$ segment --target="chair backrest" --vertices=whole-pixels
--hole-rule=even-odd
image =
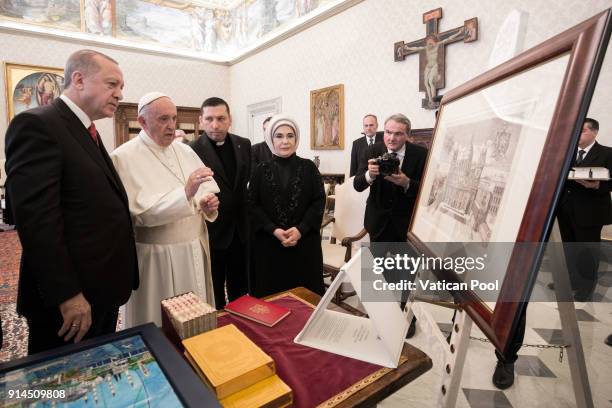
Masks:
[[[332,228],[332,236],[341,239],[348,236],[353,236],[359,233],[363,228],[363,224],[366,202],[369,192],[368,188],[362,192],[357,192],[353,186],[353,176],[341,184],[335,185],[335,204],[334,215],[335,221]]]

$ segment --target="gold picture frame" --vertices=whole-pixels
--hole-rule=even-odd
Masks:
[[[328,87],[310,91],[310,133],[311,149],[316,150],[344,150],[344,88],[343,83]]]
[[[41,66],[25,65],[7,62],[5,64],[5,83],[8,121],[10,122],[15,115],[29,109],[49,103],[60,95],[63,88],[64,78],[64,69]]]

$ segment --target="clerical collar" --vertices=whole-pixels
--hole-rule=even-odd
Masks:
[[[222,141],[216,141],[209,136],[207,134],[206,136],[214,147],[215,146],[220,147],[224,145],[226,141],[228,136]]]
[[[82,123],[87,130],[92,122],[88,115],[74,102],[70,98],[64,94],[61,94],[60,97],[66,104],[69,108],[77,117]]]
[[[170,146],[165,147],[161,146],[154,141],[146,132],[144,129],[141,129],[140,133],[139,131],[139,136],[144,143],[149,147],[156,150],[163,152]]]

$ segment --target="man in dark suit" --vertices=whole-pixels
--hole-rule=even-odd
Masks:
[[[563,242],[570,245],[564,245],[565,255],[575,300],[586,301],[590,299],[596,286],[599,263],[599,244],[601,240],[601,232],[603,225],[612,223],[612,209],[610,195],[612,183],[608,181],[567,180],[557,208],[557,218]],[[585,118],[578,145],[578,151],[574,157],[573,167],[607,167],[612,173],[612,149],[598,144],[595,140],[600,125],[595,119]],[[524,309],[516,332],[506,353],[495,352],[498,360],[492,380],[494,385],[500,389],[506,389],[514,383],[514,364],[524,339],[526,315],[526,309]],[[549,288],[554,289],[553,285],[549,283]]]
[[[227,285],[228,299],[231,301],[247,293],[248,220],[247,215],[247,183],[250,177],[251,144],[248,139],[229,133],[231,118],[229,106],[222,98],[213,97],[205,100],[201,106],[200,125],[204,132],[202,136],[190,144],[205,165],[213,170],[215,180],[220,189],[218,196],[220,202],[217,221],[208,224],[211,253],[211,265],[216,307],[221,310],[225,305],[225,285]]]
[[[29,354],[60,346],[71,340],[75,341],[115,331],[119,306],[126,302],[139,281],[133,232],[126,193],[92,121],[113,116],[122,97],[123,77],[116,61],[96,51],[80,50],[70,56],[65,67],[65,89],[62,95],[50,104],[23,112],[12,120],[6,134],[6,150],[7,190],[11,199],[11,207],[23,250],[21,262],[17,304],[17,311],[26,317],[29,328]]]
[[[364,220],[364,225],[370,236],[371,242],[405,242],[408,228],[424,168],[427,155],[427,149],[407,141],[410,131],[410,120],[402,114],[394,114],[385,121],[384,143],[376,144],[368,148],[365,154],[366,160],[362,161],[354,180],[354,188],[358,191],[362,191],[369,187],[370,191],[367,201]],[[395,155],[400,161],[400,169],[398,173],[385,176],[381,176],[379,167],[376,163],[376,158],[387,152]]]
[[[574,298],[578,301],[586,301],[590,300],[597,283],[597,275],[599,266],[601,234],[603,225],[612,224],[612,206],[610,194],[612,190],[612,181],[568,180],[565,185],[557,213],[562,241],[574,243],[566,246],[566,256],[572,287],[575,291]],[[578,151],[574,159],[574,167],[606,167],[612,174],[612,148],[601,145],[595,141],[599,128],[599,123],[593,119],[586,117],[578,145]]]
[[[357,174],[360,160],[362,160],[368,147],[372,145],[383,141],[383,132],[377,132],[378,127],[377,118],[374,114],[367,114],[363,119],[363,130],[362,134],[363,136],[353,141],[351,153],[350,171],[348,176],[352,177]]]
[[[354,188],[358,191],[362,191],[369,187],[370,189],[366,205],[364,220],[364,227],[369,232],[371,243],[398,242],[405,242],[427,156],[427,148],[408,142],[411,126],[409,119],[402,114],[396,114],[389,117],[384,123],[384,143],[379,143],[368,147],[354,179]],[[383,176],[375,160],[386,152],[400,160],[398,173]],[[407,336],[412,337],[415,331],[415,320],[413,317]],[[372,252],[379,252],[384,256],[387,251],[379,247]]]
[[[265,141],[263,141],[252,145],[251,150],[252,153],[251,158],[251,174],[253,174],[255,169],[259,163],[271,160],[273,156],[270,150]],[[268,124],[272,117],[268,116],[262,123],[262,128],[264,135]]]

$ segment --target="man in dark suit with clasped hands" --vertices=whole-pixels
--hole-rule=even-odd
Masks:
[[[229,133],[231,122],[230,108],[222,98],[212,97],[203,101],[199,121],[204,133],[190,145],[206,166],[214,171],[214,179],[221,190],[218,194],[219,200],[218,218],[215,222],[207,224],[210,238],[211,258],[211,266],[216,308],[220,310],[225,306],[225,287],[226,283],[229,302],[247,293],[248,279],[248,251],[247,184],[250,178],[251,160],[251,143],[248,139]]]
[[[29,354],[60,346],[67,342],[115,332],[119,306],[126,302],[139,281],[133,232],[126,193],[95,128],[94,120],[113,116],[122,97],[123,76],[116,61],[91,49],[74,52],[68,59],[65,70],[65,89],[61,96],[50,104],[22,112],[11,121],[6,134],[6,150],[7,192],[11,199],[11,208],[23,250],[21,262],[17,304],[17,311],[26,317],[29,328]]]

